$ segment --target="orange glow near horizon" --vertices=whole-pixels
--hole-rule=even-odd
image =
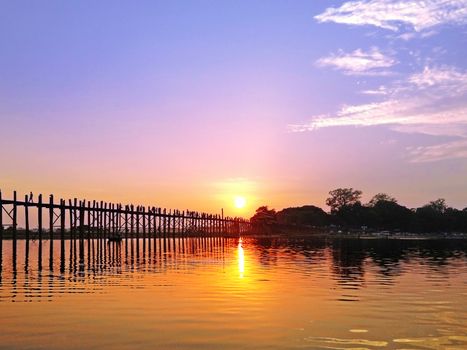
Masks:
[[[260,184],[253,180],[245,178],[230,178],[219,181],[213,182],[211,186],[214,193],[213,198],[214,202],[217,202],[220,207],[226,208],[226,215],[231,216],[235,216],[248,217],[260,203],[258,196],[261,190]]]

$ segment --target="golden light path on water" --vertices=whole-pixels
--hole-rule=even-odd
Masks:
[[[244,277],[245,267],[245,263],[244,252],[242,244],[243,242],[242,238],[239,239],[238,248],[238,266],[240,279]]]
[[[66,242],[64,259],[60,260],[60,244],[55,244],[52,271],[48,264],[48,241],[43,242],[42,270],[38,269],[37,241],[31,242],[27,256],[24,241],[19,241],[17,255],[11,254],[11,241],[4,241],[0,280],[0,349],[144,349],[149,348],[172,349],[462,349],[467,348],[467,243],[462,241],[318,240],[257,237],[231,238],[208,237],[204,238],[174,238],[142,241],[131,240],[116,244],[93,241],[83,246]]]

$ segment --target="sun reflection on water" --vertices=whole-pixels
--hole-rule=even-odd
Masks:
[[[244,277],[245,266],[244,251],[242,244],[243,242],[241,237],[239,240],[237,251],[238,251],[238,261],[239,277],[242,278]]]

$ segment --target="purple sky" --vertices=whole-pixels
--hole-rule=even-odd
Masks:
[[[363,190],[366,201],[377,192],[387,192],[411,208],[443,196],[452,207],[467,207],[467,0],[433,1],[358,0],[354,1],[302,1],[3,1],[0,13],[0,187],[7,197],[13,189],[87,198],[214,211],[224,207],[229,214],[249,215],[261,203],[277,208],[307,204],[323,205],[328,191],[337,187],[353,187]],[[247,208],[237,211],[232,204],[234,196],[245,196]]]

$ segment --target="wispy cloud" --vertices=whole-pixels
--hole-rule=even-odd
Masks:
[[[342,71],[348,75],[386,75],[391,74],[386,69],[397,63],[393,58],[385,55],[377,48],[373,47],[368,52],[358,49],[350,53],[346,53],[342,51],[332,55],[320,59],[315,63],[319,66],[324,67],[331,67]]]
[[[421,162],[430,162],[448,159],[467,158],[467,140],[465,137],[464,139],[458,140],[452,142],[429,146],[425,146],[410,148],[408,149],[411,158],[410,161],[418,163]]]
[[[389,93],[388,89],[384,86],[379,86],[378,88],[374,89],[364,90],[360,92],[360,93],[368,95],[379,95],[383,96],[388,94]]]
[[[413,74],[406,79],[395,84],[390,88],[382,87],[375,91],[383,91],[384,100],[378,102],[356,105],[348,105],[341,107],[335,114],[313,116],[309,123],[289,125],[289,130],[293,132],[302,132],[331,127],[346,126],[371,126],[386,125],[400,132],[422,133],[427,134],[460,137],[461,141],[454,145],[450,144],[426,147],[412,150],[410,155],[421,161],[427,161],[430,157],[435,160],[453,157],[467,156],[463,149],[466,145],[467,133],[467,72],[458,70],[449,66],[442,66],[438,67],[426,67],[420,72]]]
[[[461,95],[467,93],[467,73],[458,70],[453,67],[445,66],[431,68],[426,66],[422,72],[412,75],[407,81],[420,89],[427,90],[431,89],[437,92],[442,92],[444,97]]]
[[[413,31],[418,32],[432,30],[434,27],[445,24],[463,24],[467,23],[467,0],[426,0],[422,1],[418,0],[360,0],[356,1],[347,1],[339,7],[333,8],[328,8],[321,14],[314,17],[318,22],[331,22],[352,25],[370,25],[393,31]],[[404,39],[410,39],[409,35],[404,37]]]

